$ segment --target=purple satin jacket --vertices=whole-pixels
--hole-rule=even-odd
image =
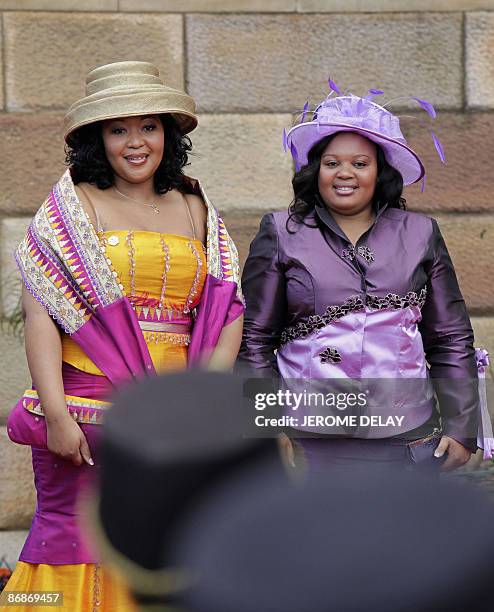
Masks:
[[[372,227],[353,246],[324,205],[320,205],[300,224],[290,221],[286,212],[271,213],[264,216],[245,265],[242,282],[246,303],[244,334],[239,359],[242,367],[253,369],[253,375],[280,376],[284,379],[388,379],[385,393],[388,413],[407,415],[402,427],[390,433],[376,432],[365,437],[384,437],[412,430],[427,422],[435,408],[434,391],[439,402],[443,431],[475,452],[478,421],[477,371],[472,329],[450,257],[436,221],[422,214],[381,206]],[[419,394],[408,391],[401,382],[420,380],[423,384]]]

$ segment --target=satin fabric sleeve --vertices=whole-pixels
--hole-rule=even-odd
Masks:
[[[476,366],[473,333],[465,303],[458,284],[453,264],[436,221],[432,220],[433,229],[432,238],[432,257],[428,272],[427,299],[422,311],[422,319],[420,326],[426,358],[430,366],[430,375],[433,380],[441,414],[443,433],[459,441],[473,452],[477,450],[476,437],[478,422],[479,401],[478,392],[478,375]]]
[[[281,332],[284,326],[286,309],[286,293],[284,272],[279,260],[279,239],[272,213],[262,218],[259,231],[252,243],[242,276],[242,284],[246,305],[243,337],[237,365],[242,372],[251,370],[253,376],[279,376],[274,350],[278,348]]]

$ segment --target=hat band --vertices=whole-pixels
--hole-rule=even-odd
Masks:
[[[95,122],[122,117],[161,114],[172,114],[179,124],[184,133],[191,130],[196,126],[197,122],[194,112],[194,107],[192,99],[185,95],[178,93],[172,94],[168,93],[164,94],[158,91],[145,92],[120,95],[92,100],[71,107],[65,117],[65,138],[71,132],[79,127]]]
[[[324,114],[318,114],[315,121],[319,126],[339,124],[343,123],[356,128],[362,128],[375,133],[406,143],[399,126],[393,120],[392,115],[383,113],[368,113],[367,115],[353,116],[342,116],[342,114],[337,112],[324,112]]]

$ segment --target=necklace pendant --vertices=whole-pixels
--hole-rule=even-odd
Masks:
[[[153,211],[155,214],[159,214],[160,212],[160,210],[156,203],[152,203],[148,205]]]

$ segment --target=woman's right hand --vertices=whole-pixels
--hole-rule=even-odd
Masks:
[[[72,419],[67,410],[62,373],[62,348],[59,328],[41,304],[23,286],[22,295],[22,307],[25,320],[24,332],[27,358],[29,367],[36,390],[45,415],[45,421],[47,429],[47,441],[48,449],[53,453],[80,466],[84,461],[90,465],[94,465],[85,435],[77,423]]]
[[[66,460],[72,461],[75,465],[79,466],[84,462],[90,465],[94,465],[94,461],[91,457],[89,446],[85,436],[79,425],[68,414],[55,420],[47,420],[47,440],[48,450]]]

